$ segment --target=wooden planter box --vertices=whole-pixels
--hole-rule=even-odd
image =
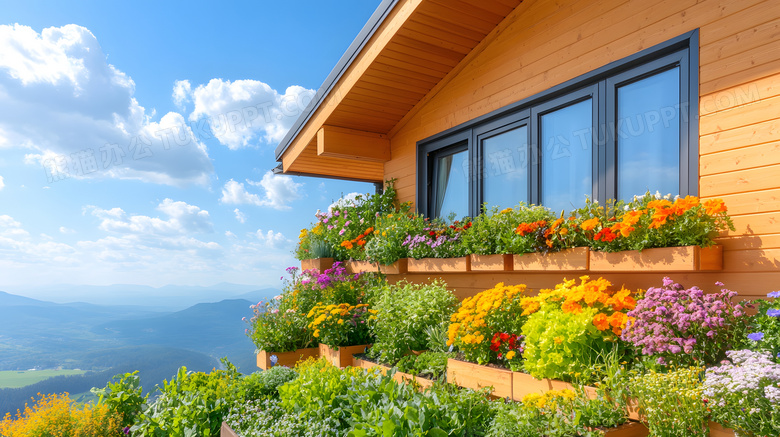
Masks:
[[[299,361],[304,360],[310,357],[317,357],[321,354],[319,348],[313,348],[299,349],[292,352],[280,352],[260,351],[257,355],[257,366],[265,371],[272,367],[271,356],[274,355],[277,357],[277,365],[292,367]]]
[[[476,389],[492,386],[493,388],[492,396],[499,398],[512,398],[513,381],[513,374],[510,370],[484,366],[473,363],[457,360],[450,358],[447,364],[447,382],[456,384],[461,387]]]
[[[362,358],[353,357],[353,362],[352,366],[366,369],[370,370],[372,369],[379,368],[382,375],[386,375],[392,368],[388,366],[382,364],[367,360],[361,359]]]
[[[645,437],[649,435],[649,430],[644,424],[637,422],[629,422],[613,428],[602,428],[605,437]]]
[[[479,272],[486,271],[513,271],[513,256],[509,254],[499,255],[481,255],[471,254],[470,259],[471,271]]]
[[[357,273],[376,272],[378,271],[384,274],[403,274],[408,272],[408,260],[404,258],[388,265],[381,265],[367,261],[349,261],[347,264],[347,268],[350,273]]]
[[[515,271],[567,271],[588,270],[589,266],[589,248],[585,247],[579,247],[546,254],[532,253],[517,255],[513,255],[513,267]]]
[[[313,259],[301,260],[301,266],[302,270],[307,270],[314,269],[320,271],[320,272],[325,270],[331,268],[334,262],[334,258],[319,258]]]
[[[590,270],[599,271],[610,271],[627,272],[640,271],[649,272],[653,271],[672,272],[697,271],[713,271],[722,270],[723,264],[723,246],[717,245],[706,248],[691,246],[647,249],[640,251],[627,251],[611,253],[607,252],[590,252]]]
[[[393,379],[398,382],[405,383],[411,383],[413,382],[417,384],[420,390],[423,390],[431,387],[434,383],[434,381],[429,379],[423,378],[410,374],[398,371],[393,375]]]
[[[319,356],[326,359],[335,366],[343,368],[354,365],[352,354],[363,353],[369,345],[342,346],[336,349],[320,343],[319,348]]]
[[[220,437],[239,437],[237,433],[233,430],[224,422],[223,421],[220,431]]]
[[[740,437],[741,435],[732,429],[723,427],[723,426],[717,423],[710,421],[709,423],[710,437]]]
[[[527,395],[533,393],[537,393],[541,394],[551,390],[551,383],[549,379],[544,379],[540,380],[535,378],[528,374],[520,372],[512,372],[512,399],[516,401],[520,401]]]
[[[453,273],[470,271],[470,256],[464,256],[466,257],[452,258],[425,258],[417,260],[412,258],[408,258],[408,272],[415,273],[444,272]]]

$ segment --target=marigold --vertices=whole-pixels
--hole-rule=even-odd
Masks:
[[[601,331],[607,330],[610,326],[608,318],[606,314],[602,313],[598,313],[594,318],[593,321],[594,326]]]
[[[581,222],[583,223],[579,226],[585,231],[590,231],[600,224],[600,219],[598,218],[592,218]]]
[[[708,215],[714,215],[727,212],[727,208],[725,204],[722,199],[709,199],[711,200],[706,200],[703,204],[705,211]]]

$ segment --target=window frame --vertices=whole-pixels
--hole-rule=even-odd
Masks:
[[[610,122],[614,127],[617,102],[616,87],[677,66],[680,68],[680,195],[697,195],[699,179],[698,170],[699,147],[698,110],[699,92],[698,81],[699,31],[696,29],[570,80],[535,95],[489,113],[417,142],[417,189],[416,202],[418,211],[433,218],[433,177],[432,157],[441,150],[463,143],[469,149],[468,208],[470,216],[480,214],[482,205],[482,165],[481,140],[519,126],[527,121],[529,140],[529,202],[537,204],[541,197],[541,162],[539,154],[540,115],[584,100],[588,94],[593,100],[593,121],[592,142],[593,162],[592,197],[601,202],[615,198],[617,193],[616,142],[609,134]],[[632,72],[637,72],[636,76],[628,76]]]

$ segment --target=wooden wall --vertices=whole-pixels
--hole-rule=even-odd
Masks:
[[[662,1],[590,0],[526,0],[510,14],[475,56],[467,57],[458,74],[445,78],[446,84],[433,91],[391,134],[392,160],[385,164],[385,179],[398,178],[397,187],[402,201],[415,201],[415,142],[573,78],[694,29],[700,29],[700,174],[699,193],[702,198],[723,197],[738,229],[723,235],[725,268],[722,273],[671,275],[710,289],[717,279],[744,295],[758,296],[780,288],[780,2],[774,0],[666,0]],[[469,274],[446,277],[464,295],[487,288],[497,281],[524,282],[541,288],[559,282],[561,275],[540,274],[534,275],[509,274],[501,275]],[[614,281],[641,288],[660,284],[660,274],[613,275]]]

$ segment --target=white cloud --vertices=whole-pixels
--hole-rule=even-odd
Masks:
[[[251,145],[260,141],[274,145],[281,140],[298,117],[315,95],[315,91],[298,86],[288,87],[283,94],[275,90],[265,83],[254,80],[240,80],[232,81],[212,78],[206,85],[200,85],[189,92],[188,98],[194,102],[193,112],[189,116],[190,121],[194,122],[201,119],[208,119],[211,130],[220,143],[234,150]],[[184,101],[184,94],[189,83],[180,85],[183,81],[177,81],[174,91],[174,99]]]
[[[222,196],[220,199],[220,203],[231,204],[251,204],[259,206],[262,205],[262,201],[258,195],[250,193],[247,191],[243,183],[239,183],[232,179],[230,179],[224,186],[222,190]]]
[[[63,234],[72,234],[76,233],[76,231],[63,226],[59,228],[59,232]]]
[[[275,248],[290,242],[281,232],[274,232],[273,230],[269,230],[265,232],[261,229],[257,229],[259,230],[255,233],[258,239],[266,246],[271,248]]]
[[[328,210],[331,211],[335,208],[353,207],[362,204],[363,201],[369,197],[367,194],[360,193],[356,192],[351,192],[343,196],[330,205],[329,204]]]
[[[166,199],[158,205],[157,209],[167,216],[167,219],[142,215],[128,215],[120,208],[114,208],[107,210],[96,207],[91,207],[91,214],[101,219],[99,227],[102,230],[117,233],[156,236],[172,236],[193,233],[208,233],[213,232],[213,228],[208,211],[202,210],[198,207],[184,202]]]
[[[191,87],[191,83],[187,80],[178,80],[174,82],[174,86],[172,96],[174,102],[178,107],[183,108],[185,103],[190,101]]]
[[[1,175],[0,177],[0,190],[2,190],[5,186],[4,179]]]
[[[109,64],[95,36],[86,28],[75,25],[46,28],[40,34],[29,27],[18,25],[0,25],[0,111],[0,136],[3,147],[14,147],[29,150],[25,162],[45,166],[49,183],[69,177],[76,178],[110,177],[173,185],[207,184],[214,169],[205,146],[199,139],[211,137],[196,124],[190,124],[178,113],[168,113],[157,122],[150,121],[155,111],[148,112],[134,97],[135,84],[126,74]]]
[[[225,231],[225,236],[229,238],[236,238],[237,236],[232,232],[228,230],[229,231]]]
[[[234,211],[237,222],[238,221],[243,224],[244,223],[245,223],[247,218],[246,215],[237,208]]]
[[[289,203],[302,197],[299,191],[304,184],[295,182],[291,176],[275,175],[270,171],[267,171],[259,182],[251,181],[247,181],[249,184],[262,187],[265,191],[265,197],[262,204],[280,210],[290,209]]]

